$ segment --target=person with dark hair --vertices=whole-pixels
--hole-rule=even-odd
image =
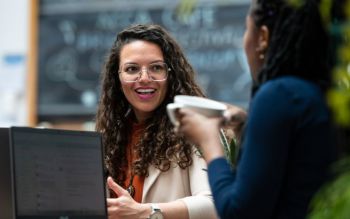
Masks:
[[[337,151],[334,142],[334,134],[332,121],[325,97],[326,91],[331,83],[331,42],[330,37],[326,30],[319,12],[319,0],[293,1],[296,5],[291,5],[292,1],[284,0],[252,0],[250,8],[246,18],[246,30],[244,36],[244,47],[254,82],[247,120],[244,126],[241,150],[237,168],[233,171],[223,156],[223,152],[217,140],[218,130],[224,122],[222,118],[208,118],[188,109],[180,109],[178,114],[180,123],[178,130],[194,143],[199,145],[205,159],[208,164],[208,174],[216,208],[220,218],[289,218],[294,219],[305,218],[308,213],[309,204],[312,197],[322,184],[330,178],[329,166],[337,157]]]
[[[183,137],[178,137],[173,131],[172,125],[166,114],[166,105],[173,101],[175,95],[182,94],[196,96],[205,96],[195,81],[195,72],[178,44],[165,29],[158,25],[133,25],[121,31],[118,35],[111,49],[102,74],[102,88],[101,97],[96,118],[96,130],[102,133],[106,157],[105,162],[109,176],[107,181],[112,197],[107,199],[108,212],[109,218],[189,218],[193,219],[216,218],[216,214],[207,177],[206,164],[198,150]]]

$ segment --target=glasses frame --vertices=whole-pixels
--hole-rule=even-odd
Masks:
[[[153,63],[149,64],[146,69],[145,72],[147,73],[148,79],[152,81],[153,82],[159,82],[167,80],[168,76],[168,75],[171,70],[165,62],[157,62],[155,63]],[[148,71],[148,67],[153,64],[157,64],[157,63],[161,63],[164,64],[166,68],[165,67],[166,73],[166,77],[164,79],[156,80],[151,77],[150,76]],[[123,82],[128,83],[133,83],[137,82],[141,79],[142,75],[143,71],[144,73],[143,67],[141,67],[139,73],[138,71],[138,76],[136,80],[134,81],[128,80],[124,80],[122,76],[120,78]],[[119,70],[118,73],[120,76],[123,73],[127,73],[125,72],[121,72],[123,71]],[[123,66],[128,63],[125,63],[125,64],[121,66]],[[124,68],[120,68],[118,69],[123,69]]]

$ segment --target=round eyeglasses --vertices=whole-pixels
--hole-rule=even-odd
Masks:
[[[145,72],[147,73],[148,77],[151,81],[164,81],[167,79],[168,73],[171,69],[169,68],[168,67],[166,63],[162,62],[154,62],[156,63],[152,63],[145,67],[141,67],[140,65],[132,63],[127,63],[122,66],[119,71],[120,77],[122,81],[127,82],[137,82],[142,77],[142,73]]]

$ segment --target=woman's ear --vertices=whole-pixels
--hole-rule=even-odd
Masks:
[[[264,58],[264,56],[269,44],[269,30],[267,26],[265,25],[263,25],[259,28],[258,32],[259,30],[258,46],[256,50],[262,58],[263,60]]]

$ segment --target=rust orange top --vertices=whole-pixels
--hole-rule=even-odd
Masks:
[[[132,127],[131,134],[129,137],[129,143],[127,146],[127,157],[129,165],[128,164],[127,175],[125,182],[126,187],[128,187],[130,183],[131,175],[131,167],[132,163],[136,157],[136,154],[134,154],[134,148],[143,133],[144,128],[144,124],[140,124],[134,123],[132,121]],[[132,185],[134,186],[135,190],[134,200],[140,203],[141,203],[142,199],[143,186],[144,182],[144,177],[141,177],[135,174]]]

